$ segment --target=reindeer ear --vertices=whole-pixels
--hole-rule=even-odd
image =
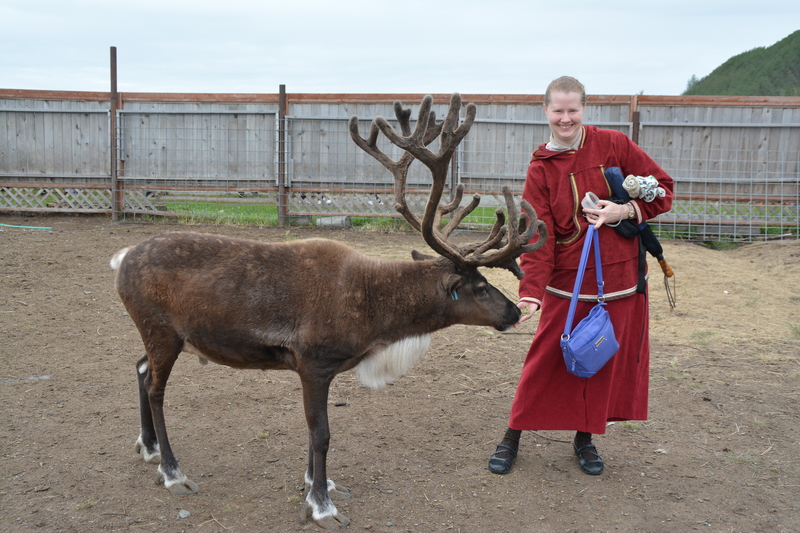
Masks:
[[[458,292],[463,284],[463,279],[461,275],[455,274],[451,274],[443,280],[444,288],[447,294],[454,300],[458,300]]]
[[[412,250],[411,254],[414,261],[422,261],[435,259],[436,257],[424,254],[421,253],[416,250]]]

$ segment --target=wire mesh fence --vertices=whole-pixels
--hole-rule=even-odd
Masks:
[[[244,110],[224,111],[168,111],[135,110],[120,112],[117,122],[117,171],[125,197],[134,192],[146,200],[141,205],[124,210],[131,215],[207,216],[232,222],[275,222],[277,218],[275,197],[276,187],[275,168],[276,116],[274,112],[257,112]]]
[[[778,238],[796,238],[800,233],[800,183],[797,170],[800,154],[799,150],[749,150],[719,149],[679,152],[669,147],[643,147],[675,180],[675,197],[671,211],[658,217],[654,222],[655,228],[662,234],[685,238],[702,239],[725,237],[738,237],[751,241]]]

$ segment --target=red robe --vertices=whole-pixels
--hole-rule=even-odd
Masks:
[[[647,294],[637,294],[639,238],[627,239],[605,224],[599,230],[604,279],[604,291],[609,300],[606,308],[612,320],[621,349],[593,378],[581,379],[567,372],[559,344],[562,335],[588,223],[579,202],[591,190],[602,200],[613,195],[603,172],[607,167],[620,167],[624,175],[655,176],[667,196],[648,202],[634,200],[637,224],[671,209],[674,181],[642,150],[621,132],[585,126],[580,148],[554,153],[543,145],[533,153],[522,197],[533,205],[539,219],[546,223],[550,237],[545,245],[535,252],[523,255],[520,263],[525,275],[519,286],[520,299],[541,303],[541,315],[537,330],[525,361],[511,411],[509,428],[521,430],[573,430],[600,434],[605,433],[606,423],[613,420],[643,420],[647,418],[649,371],[649,310]],[[597,295],[597,286],[593,255],[587,266],[580,295]],[[585,317],[596,302],[580,301],[575,316],[575,324]]]

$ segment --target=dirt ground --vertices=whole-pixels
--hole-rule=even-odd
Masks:
[[[594,439],[607,464],[605,474],[594,478],[580,473],[568,432],[524,432],[515,469],[507,476],[491,475],[486,464],[504,430],[512,398],[535,322],[507,334],[480,327],[453,327],[435,334],[430,352],[398,383],[376,391],[363,388],[350,372],[336,378],[330,396],[332,447],[329,457],[329,476],[352,491],[353,498],[336,505],[352,521],[347,530],[378,532],[552,532],[619,531],[800,532],[800,440],[798,407],[800,379],[800,241],[748,245],[720,252],[695,243],[665,242],[665,254],[676,271],[678,308],[670,312],[657,265],[651,262],[652,355],[650,420],[610,424],[607,433]],[[133,223],[114,224],[106,217],[4,215],[0,217],[0,441],[0,530],[12,532],[54,531],[285,532],[318,531],[317,525],[299,523],[307,438],[298,379],[292,372],[239,371],[213,365],[200,366],[194,356],[181,356],[167,388],[166,414],[172,444],[184,472],[201,486],[200,494],[174,497],[156,482],[156,466],[142,462],[132,449],[140,430],[134,362],[144,353],[140,338],[118,299],[108,261],[116,250],[177,226]],[[274,241],[322,236],[346,242],[369,255],[406,259],[413,248],[425,249],[420,235],[356,230],[196,226],[194,230]],[[491,281],[515,296],[516,282],[509,273],[486,271]]]

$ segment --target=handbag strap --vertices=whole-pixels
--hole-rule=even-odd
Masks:
[[[585,239],[575,283],[562,339],[569,338],[579,297],[580,290],[583,280],[588,260],[588,253],[594,241],[594,250],[598,288],[598,301],[601,305],[605,305],[603,289],[604,282],[603,280],[599,236],[595,229],[594,225],[590,224]]]

